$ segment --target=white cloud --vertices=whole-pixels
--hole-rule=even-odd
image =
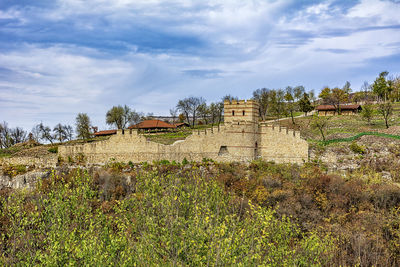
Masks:
[[[104,129],[104,114],[112,105],[126,104],[139,111],[166,114],[178,99],[189,95],[202,96],[209,100],[216,100],[227,93],[250,98],[252,90],[261,87],[280,87],[301,84],[318,89],[324,85],[339,86],[347,80],[358,78],[350,76],[352,70],[364,67],[370,60],[399,54],[400,35],[397,28],[389,28],[400,21],[400,5],[389,1],[361,1],[348,10],[329,1],[309,5],[301,10],[287,12],[286,8],[291,7],[297,1],[238,1],[201,1],[97,0],[62,0],[57,2],[56,9],[35,8],[0,11],[0,18],[19,18],[35,25],[35,19],[40,18],[49,25],[66,24],[71,25],[71,34],[85,30],[110,35],[104,39],[125,48],[121,51],[106,51],[100,42],[96,48],[84,48],[85,43],[73,45],[57,44],[31,45],[17,44],[14,49],[0,54],[0,67],[8,70],[13,74],[0,81],[0,97],[5,103],[0,109],[5,118],[15,118],[16,124],[28,127],[42,120],[52,124],[65,120],[72,124],[77,112],[87,112],[99,127]],[[168,36],[158,42],[168,41],[169,36],[188,37],[198,40],[200,44],[187,51],[184,43],[177,49],[150,48],[146,50],[134,39],[115,38],[114,34],[119,33],[121,37],[132,29],[141,29]],[[55,118],[52,113],[59,113]]]
[[[363,19],[363,22],[369,21],[369,24],[383,25],[390,24],[396,24],[400,23],[400,4],[395,2],[378,0],[362,0],[359,4],[350,9],[347,15],[350,18],[359,19]]]

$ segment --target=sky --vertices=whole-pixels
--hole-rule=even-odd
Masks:
[[[174,107],[178,100],[190,96],[202,96],[209,103],[215,101],[228,94],[244,99],[250,99],[253,91],[259,88],[282,88],[301,85],[317,94],[323,86],[342,87],[347,80],[351,83],[353,91],[358,91],[365,80],[371,84],[379,73],[386,70],[393,76],[400,75],[400,0],[321,1],[301,0],[200,0],[196,1],[180,0],[0,0],[0,121],[7,121],[10,127],[19,126],[29,130],[35,125],[41,122],[52,127],[58,123],[74,125],[77,113],[87,113],[93,124],[101,129],[109,129],[105,122],[105,113],[114,105],[126,105],[137,111],[159,115],[169,115],[169,109]]]

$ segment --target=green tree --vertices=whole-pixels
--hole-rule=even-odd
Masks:
[[[368,124],[369,124],[373,116],[374,110],[372,105],[370,104],[364,104],[362,108],[361,115],[363,119],[367,120]]]
[[[325,87],[321,92],[319,96],[321,98],[322,98],[324,103],[327,104],[333,105],[338,114],[342,113],[341,112],[340,108],[340,104],[348,101],[348,93],[343,89],[338,88],[336,87],[332,89],[328,88],[330,87]]]
[[[76,118],[76,129],[77,137],[83,139],[87,139],[92,137],[91,128],[91,122],[89,116],[85,113],[79,113]]]
[[[292,120],[292,124],[295,124],[294,116],[294,112],[296,108],[296,106],[294,100],[294,95],[293,88],[289,86],[288,86],[285,91],[286,92],[284,96],[284,98],[286,102],[287,111],[289,112]]]
[[[281,116],[285,111],[284,100],[285,92],[281,89],[277,89],[279,90],[271,90],[270,93],[270,102],[269,107],[272,113],[278,116],[278,120],[279,120]]]
[[[302,97],[305,92],[305,90],[304,86],[296,86],[293,90],[293,96],[296,102],[297,101]]]
[[[390,87],[389,89],[389,86],[388,82],[386,79],[387,74],[388,76],[388,72],[386,71],[382,71],[384,72],[381,72],[372,85],[372,91],[378,96],[378,100],[380,101],[384,100],[386,102]]]
[[[321,91],[319,95],[319,99],[320,97],[326,105],[331,94],[331,90],[328,86],[324,87]]]
[[[310,125],[312,129],[317,129],[320,133],[322,137],[322,140],[325,141],[325,132],[328,126],[328,121],[330,117],[320,116],[319,116],[316,114],[314,114]]]
[[[399,102],[400,100],[400,76],[399,76],[395,78],[392,78],[388,81],[390,81],[391,92],[390,96],[390,100],[394,102]]]
[[[393,107],[391,103],[390,102],[387,102],[379,104],[378,111],[383,117],[385,121],[386,128],[390,128],[389,127],[388,121],[393,112]]]
[[[106,114],[106,123],[109,125],[114,125],[119,129],[125,129],[129,123],[134,124],[134,123],[138,123],[140,119],[140,115],[133,110],[132,110],[127,106],[126,105],[122,106],[118,105],[120,106],[113,106]]]
[[[304,112],[306,114],[314,109],[309,99],[309,95],[308,94],[304,92],[303,95],[303,96],[299,101],[299,105],[300,111]]]

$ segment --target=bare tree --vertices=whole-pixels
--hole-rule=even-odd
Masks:
[[[11,129],[11,133],[10,133],[12,140],[13,144],[15,144],[25,142],[27,141],[27,135],[26,131],[24,131],[21,127],[17,127],[13,129]]]
[[[177,106],[176,105],[177,110],[181,112],[185,117],[187,121],[188,124],[190,124],[190,115],[191,109],[189,101],[186,97],[185,99],[181,100],[179,100]]]
[[[67,140],[71,141],[73,137],[73,131],[74,133],[73,127],[69,125],[65,125],[64,128],[65,133],[66,137]]]
[[[38,124],[34,126],[31,131],[31,136],[30,134],[31,139],[35,141],[35,142],[39,142],[40,140],[40,131],[39,124]]]
[[[363,85],[361,86],[361,90],[364,94],[363,100],[366,101],[370,100],[369,99],[369,94],[371,90],[371,87],[367,81],[364,81]]]
[[[58,123],[53,129],[54,134],[54,138],[58,140],[60,142],[62,142],[68,138],[67,136],[66,127],[68,126],[65,126],[60,123]]]
[[[172,108],[169,110],[170,114],[170,115],[172,119],[172,122],[174,125],[177,117],[178,112],[177,108]]]
[[[54,138],[58,140],[59,142],[63,142],[61,141],[65,140],[65,134],[64,130],[63,125],[62,126],[59,122],[53,129],[54,134]]]
[[[4,121],[3,123],[0,123],[0,148],[8,148],[18,143],[26,142],[27,138],[27,133],[21,127],[11,128],[8,127],[8,123]]]
[[[222,101],[223,103],[226,99],[227,100],[231,102],[233,100],[239,101],[237,100],[239,100],[238,97],[230,95],[226,95],[222,97]]]
[[[220,108],[221,104],[220,102],[216,103],[211,103],[209,107],[209,109],[211,120],[212,126],[216,121],[216,120],[220,118],[222,111]],[[223,107],[223,104],[222,105]]]
[[[296,108],[296,102],[294,101],[295,99],[293,89],[293,88],[289,86],[286,88],[286,92],[284,98],[286,102],[287,109],[289,112],[292,120],[292,124],[295,124],[294,116],[294,112]]]
[[[12,146],[12,144],[10,134],[10,130],[8,127],[8,126],[7,122],[3,121],[3,123],[0,123],[0,148],[7,148],[11,146]]]
[[[47,126],[43,125],[42,121],[41,123],[37,125],[37,126],[39,130],[39,137],[41,140],[48,141],[52,144],[53,144],[54,137],[51,133],[51,128]]]
[[[191,124],[193,128],[194,126],[196,121],[196,117],[199,109],[199,106],[206,102],[205,101],[202,97],[189,97],[182,100],[179,100],[177,105],[176,108],[185,115],[186,118],[189,124]],[[190,121],[190,116],[192,119],[192,121]]]
[[[266,88],[261,88],[263,89],[258,89],[253,92],[253,99],[257,101],[259,104],[259,112],[262,119],[264,121],[270,108],[271,98],[271,90]]]
[[[198,111],[199,117],[203,117],[201,118],[203,119],[205,124],[208,124],[208,119],[210,116],[210,110],[206,103],[201,104],[198,108]]]

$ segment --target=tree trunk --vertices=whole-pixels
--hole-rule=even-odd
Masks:
[[[292,120],[292,124],[295,124],[293,113],[292,109],[291,112],[290,110]]]
[[[190,122],[189,115],[186,111],[185,113],[187,121],[187,122],[190,126]]]
[[[323,131],[323,129],[321,128],[319,128],[321,134],[323,139],[323,141],[325,141],[325,137]]]
[[[196,112],[194,112],[193,115],[192,128],[194,128],[196,116]]]
[[[387,130],[389,128],[388,121],[388,116],[383,117],[385,118],[385,122]]]

